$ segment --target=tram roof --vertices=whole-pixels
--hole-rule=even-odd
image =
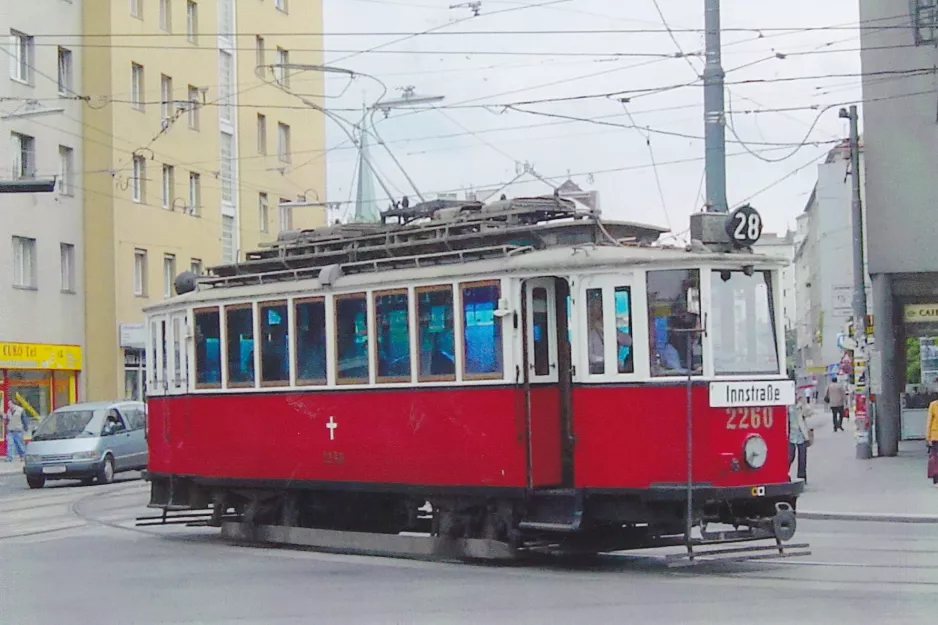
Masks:
[[[233,286],[201,287],[194,291],[146,307],[148,312],[185,305],[204,304],[224,301],[321,294],[333,291],[346,292],[352,290],[427,284],[465,279],[478,280],[515,276],[598,272],[615,268],[623,270],[633,269],[706,266],[717,268],[738,269],[749,264],[758,269],[776,268],[787,264],[783,259],[752,253],[719,253],[708,250],[690,251],[684,248],[658,246],[614,245],[610,243],[560,246],[542,250],[523,250],[516,254],[467,262],[406,268],[366,273],[336,274],[330,285],[323,285],[317,277]]]

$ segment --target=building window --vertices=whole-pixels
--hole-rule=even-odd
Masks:
[[[13,132],[11,136],[12,173],[13,179],[30,179],[35,177],[35,139],[31,136]]]
[[[171,77],[166,75],[161,75],[161,114],[164,121],[170,120],[174,116],[173,105],[173,82]]]
[[[165,164],[162,167],[162,207],[166,209],[174,209],[175,178],[175,174],[174,166]]]
[[[221,239],[222,247],[222,263],[235,263],[235,248],[234,235],[235,221],[234,217],[227,215],[223,215],[221,221],[222,235]]]
[[[10,30],[10,46],[11,78],[18,81],[32,85],[33,80],[33,71],[35,49],[33,37],[17,31]]]
[[[131,103],[133,108],[142,112],[145,108],[144,81],[144,67],[136,63],[132,63]]]
[[[463,315],[464,367],[465,379],[500,379],[503,375],[501,326],[498,318],[494,315],[500,295],[500,288],[497,282],[488,283],[470,283],[461,285]]]
[[[217,5],[218,9],[219,29],[219,35],[225,39],[231,40],[234,33],[234,0],[218,0]]]
[[[323,385],[327,383],[326,320],[325,302],[321,297],[314,299],[297,301],[295,305],[296,349],[296,369],[297,384],[304,385]]]
[[[187,41],[196,45],[198,34],[198,4],[193,0],[187,0],[187,14],[186,31]]]
[[[161,29],[167,32],[172,32],[171,0],[160,0],[159,9],[159,24]]]
[[[291,137],[290,126],[281,122],[278,122],[278,157],[281,162],[287,163],[291,162]]]
[[[220,316],[217,308],[194,310],[196,388],[219,388],[221,384],[221,359],[220,348],[221,344],[220,331]]]
[[[258,113],[257,116],[257,151],[259,155],[267,155],[267,119],[265,115]]]
[[[130,0],[130,12],[131,16],[141,19],[143,19],[143,0]]]
[[[283,48],[277,47],[276,52],[276,66],[274,69],[274,76],[276,81],[281,85],[285,87],[289,87],[289,72],[284,66],[289,63],[289,52]]]
[[[275,7],[279,10],[283,12],[287,12],[287,0],[275,0]]]
[[[233,119],[234,69],[233,54],[223,50],[219,50],[219,94],[220,118],[224,121],[232,123]]]
[[[692,361],[691,366],[694,375],[702,374],[702,360],[703,354],[699,334],[687,331],[700,327],[700,309],[699,270],[665,270],[647,272],[647,299],[651,354],[651,372],[653,376],[688,375],[688,349]]]
[[[132,198],[135,203],[145,203],[146,163],[144,156],[133,156],[133,163]]]
[[[201,193],[200,174],[191,172],[189,174],[189,193],[188,202],[190,215],[200,215],[201,199]]]
[[[258,202],[259,222],[259,226],[260,232],[265,233],[269,232],[269,205],[267,193],[260,193]]]
[[[37,260],[36,239],[32,238],[15,236],[12,238],[14,257],[14,265],[13,263],[14,274],[13,285],[22,288],[29,288],[33,289],[37,288]]]
[[[73,56],[71,51],[62,47],[58,47],[58,95],[67,96],[73,92]]]
[[[170,298],[173,296],[174,284],[176,273],[176,260],[174,255],[166,254],[163,259],[164,299]]]
[[[199,89],[193,85],[189,85],[187,98],[188,100],[188,127],[193,130],[199,130],[200,124],[199,114],[200,106]]]
[[[234,136],[223,131],[220,135],[221,177],[221,196],[222,202],[231,205],[235,203],[235,174],[234,151]]]
[[[75,245],[61,242],[60,250],[61,290],[66,293],[72,293],[76,292],[75,275]]]
[[[406,289],[390,292],[376,293],[374,297],[377,377],[377,382],[406,382],[411,380],[410,347],[408,295]]]
[[[256,57],[256,72],[260,78],[265,78],[267,71],[266,64],[265,39],[259,35],[255,37]]]
[[[279,231],[282,232],[288,231],[293,229],[293,207],[288,204],[289,200],[282,198],[281,197],[279,207]]]
[[[288,324],[288,306],[286,301],[279,302],[266,302],[259,305],[261,332],[260,348],[261,352],[261,386],[288,386],[290,382],[290,361],[289,350],[290,336]]]
[[[203,263],[201,259],[197,259],[193,258],[190,263],[190,270],[194,275],[198,276],[202,275],[203,271]]]
[[[335,299],[336,373],[338,384],[368,384],[370,372],[368,353],[369,333],[367,298],[365,294],[336,295]]]
[[[254,332],[253,309],[251,304],[226,307],[226,316],[228,380],[228,387],[250,387],[254,385]]]
[[[64,146],[59,146],[59,155],[60,167],[58,185],[58,191],[60,195],[69,196],[74,194],[74,149]]]
[[[418,352],[419,356],[418,381],[455,381],[455,350],[453,296],[452,286],[417,288]]]
[[[146,250],[136,249],[134,253],[134,295],[145,297],[147,292],[147,254]]]

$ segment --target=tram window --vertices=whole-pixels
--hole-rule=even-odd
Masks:
[[[452,286],[448,286],[430,287],[417,290],[418,341],[419,349],[419,381],[455,381],[455,349],[453,295]]]
[[[712,294],[713,342],[715,373],[720,375],[770,374],[779,372],[779,357],[776,339],[775,313],[770,272],[760,271],[748,277],[743,271],[712,271]]]
[[[218,388],[221,384],[220,324],[220,314],[217,308],[196,310],[194,314],[195,336],[195,354],[196,388]]]
[[[588,314],[587,319],[587,334],[588,340],[587,344],[589,363],[589,372],[592,376],[605,374],[604,330],[603,317],[603,304],[602,289],[596,288],[586,290],[586,297]]]
[[[376,293],[374,297],[375,301],[375,320],[377,375],[377,382],[410,382],[411,375],[408,295],[405,289],[398,291]]]
[[[297,337],[296,342],[296,351],[297,383],[304,385],[325,385],[327,380],[326,321],[325,303],[323,299],[299,301],[295,306],[295,321]]]
[[[365,294],[335,296],[337,380],[339,384],[363,384],[369,381],[367,300]]]
[[[150,329],[151,353],[147,354],[147,362],[149,373],[149,387],[156,392],[160,392],[157,357],[162,339],[159,333],[159,324],[155,321],[151,321]]]
[[[649,271],[647,275],[649,346],[651,361],[651,372],[653,376],[688,375],[688,347],[691,353],[690,367],[695,375],[702,373],[702,349],[699,333],[690,331],[700,327],[699,270],[675,270]]]
[[[546,289],[542,287],[537,287],[532,290],[532,320],[533,340],[534,374],[541,376],[550,374],[550,342],[548,304],[548,294]]]
[[[276,386],[289,386],[290,376],[288,310],[286,302],[266,302],[261,304],[259,308],[261,324],[261,385]]]
[[[226,307],[227,356],[228,374],[228,387],[249,387],[254,385],[254,351],[255,347],[254,334],[253,309],[251,304]]]
[[[631,287],[616,287],[614,293],[616,335],[617,339],[617,371],[621,374],[634,372],[634,367],[632,335]]]
[[[503,377],[501,326],[494,313],[498,305],[500,290],[498,283],[473,283],[461,285],[464,332],[464,370],[466,379],[497,379]]]

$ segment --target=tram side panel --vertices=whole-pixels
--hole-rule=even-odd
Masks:
[[[333,392],[196,395],[150,401],[151,432],[150,465],[151,473],[224,478],[249,483],[253,480],[281,482],[285,487],[291,482],[334,482],[391,485],[497,487],[524,487],[526,482],[526,439],[516,412],[515,391],[511,388],[452,388],[435,390],[410,389]],[[183,428],[185,408],[191,415]],[[169,437],[160,438],[166,424]]]
[[[577,487],[596,489],[644,489],[658,485],[671,485],[687,483],[686,429],[686,386],[676,384],[633,387],[578,386],[574,392],[576,446],[575,451],[575,478]],[[707,385],[699,385],[692,388],[693,424],[693,481],[720,487],[749,486],[789,482],[786,420],[784,407],[730,410],[710,407]],[[743,449],[748,436],[762,435],[768,447],[765,465],[753,470],[745,462]]]

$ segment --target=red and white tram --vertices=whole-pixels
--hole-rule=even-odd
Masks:
[[[215,268],[208,277],[179,276],[176,296],[147,309],[150,506],[169,511],[206,511],[215,525],[234,518],[241,526],[377,533],[425,532],[437,540],[490,541],[515,552],[544,545],[593,552],[645,547],[769,539],[779,552],[794,533],[794,506],[803,484],[789,481],[786,406],[794,401],[794,385],[786,376],[777,261],[717,244],[675,249],[652,244],[663,231],[629,223],[604,222],[557,197],[505,200],[489,205],[437,202],[385,213],[385,223],[340,226],[287,234],[239,264]],[[715,523],[735,526],[720,535],[700,530]]]

